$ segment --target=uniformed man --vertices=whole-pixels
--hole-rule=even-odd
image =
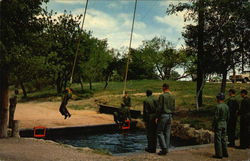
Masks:
[[[156,117],[156,110],[158,103],[156,102],[158,102],[156,98],[152,96],[152,92],[151,90],[147,90],[146,93],[147,98],[143,101],[143,119],[145,123],[147,134],[148,145],[146,149],[145,147],[145,151],[149,152],[150,153],[155,153],[156,151],[157,140],[156,129],[157,126],[155,121]]]
[[[130,109],[122,103],[120,108],[119,108],[117,112],[114,112],[114,120],[119,127],[121,127],[125,125],[125,121],[129,119],[131,122],[131,118]]]
[[[224,157],[228,157],[227,146],[227,122],[229,118],[229,110],[228,106],[224,103],[225,96],[223,93],[219,93],[216,97],[217,98],[217,102],[218,104],[216,106],[213,124],[213,129],[215,134],[214,139],[215,155],[212,157],[221,159]]]
[[[123,100],[122,104],[124,104],[121,106],[125,106],[129,108],[131,107],[131,99],[128,94],[126,90],[122,99]]]
[[[62,102],[60,106],[59,110],[62,115],[64,115],[65,118],[63,119],[67,119],[67,117],[71,117],[71,115],[67,109],[66,107],[68,103],[68,100],[72,98],[72,89],[68,88],[66,90],[65,88],[64,94],[62,100]]]
[[[9,109],[9,128],[13,128],[14,119],[14,115],[16,107],[17,101],[17,97],[18,93],[19,93],[17,89],[15,91],[15,95],[9,99],[9,104],[10,102]]]
[[[241,93],[241,97],[244,99],[241,101],[240,112],[240,146],[237,148],[244,149],[249,148],[250,144],[250,98],[247,96],[248,92],[247,90],[242,90]]]
[[[170,93],[168,84],[164,83],[162,87],[163,91],[163,95],[162,93],[159,97],[157,111],[157,120],[156,118],[157,124],[157,134],[161,150],[158,154],[161,155],[165,155],[169,152],[168,151],[170,144],[170,133],[171,127],[172,113],[175,109],[175,99]]]
[[[228,146],[233,147],[235,146],[235,138],[236,138],[235,134],[237,119],[237,115],[239,111],[239,105],[238,101],[237,101],[235,96],[236,92],[234,89],[231,89],[227,92],[229,93],[229,97],[226,101],[227,104],[229,108],[229,112],[230,114],[229,119],[227,123],[227,129],[228,139],[229,143]]]

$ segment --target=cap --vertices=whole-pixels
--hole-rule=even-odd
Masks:
[[[225,98],[225,97],[224,93],[220,93],[215,97],[219,100],[224,100]]]

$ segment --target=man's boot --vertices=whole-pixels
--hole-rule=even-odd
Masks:
[[[161,150],[158,154],[159,155],[166,155],[168,151],[167,152],[167,148],[166,150],[165,148]]]

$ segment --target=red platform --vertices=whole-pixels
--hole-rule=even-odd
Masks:
[[[42,137],[45,137],[46,135],[46,127],[42,126],[36,126],[38,127],[34,127],[34,137],[40,137],[38,138]],[[37,130],[41,131],[39,130],[43,130],[41,134],[37,132],[39,131]]]

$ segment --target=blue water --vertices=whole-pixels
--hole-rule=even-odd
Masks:
[[[128,132],[125,132],[109,134],[99,134],[88,136],[79,136],[67,138],[61,138],[51,139],[53,140],[60,143],[64,144],[68,144],[77,147],[88,147],[94,149],[101,149],[109,152],[112,154],[120,154],[145,151],[144,150],[144,149],[147,145],[147,139],[144,131],[132,131]],[[186,144],[185,142],[177,141],[173,139],[171,141],[171,148],[173,148],[176,146],[182,146]]]

